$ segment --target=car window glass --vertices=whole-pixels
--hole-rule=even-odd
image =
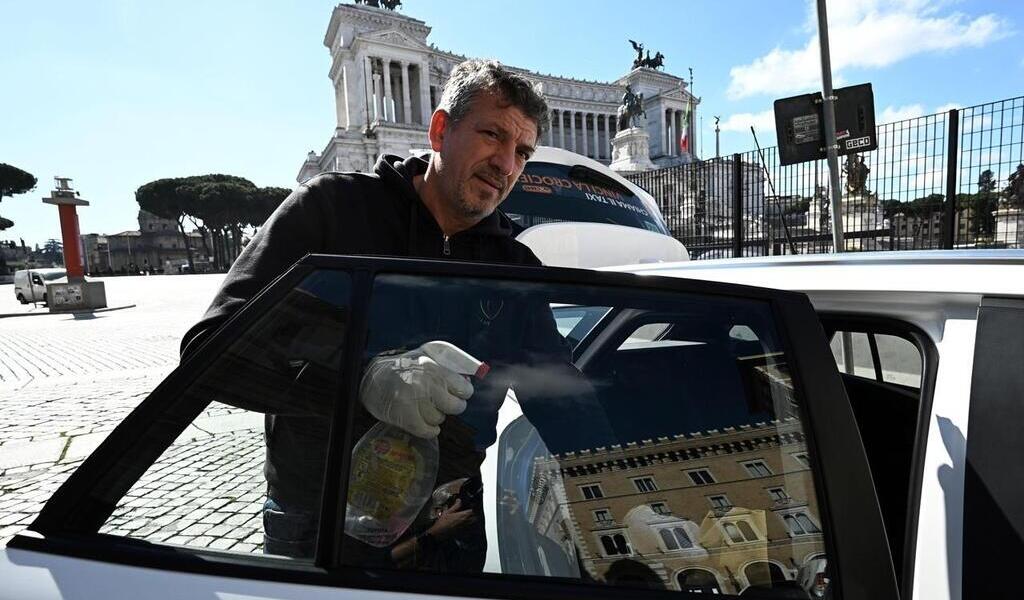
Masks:
[[[552,308],[558,332],[574,346],[593,329],[598,322],[608,311],[608,307],[554,305]]]
[[[168,400],[169,404],[183,403],[194,407],[195,417],[121,500],[100,532],[166,544],[253,554],[269,554],[311,560],[315,543],[330,417],[338,390],[341,355],[348,318],[350,284],[346,273],[329,272],[312,274],[283,297],[207,365],[188,363],[183,367],[203,370],[181,394]]]
[[[873,335],[876,341],[882,373],[883,381],[917,388],[921,385],[922,365],[922,359],[920,351],[914,343],[904,338],[892,335],[875,333]]]
[[[590,168],[535,161],[529,161],[500,209],[521,227],[529,227],[543,223],[565,221],[604,223],[645,229],[661,233],[667,233],[662,223],[626,185]]]
[[[837,366],[841,372],[875,380],[876,376],[867,334],[860,332],[836,332],[831,341],[831,347]],[[844,333],[849,339],[849,346],[845,349],[850,351],[848,354],[844,353],[844,344],[843,339]]]
[[[630,348],[660,339],[663,334],[669,329],[670,324],[666,323],[649,323],[640,326],[626,338],[619,347],[619,349],[626,349]]]
[[[916,345],[908,339],[894,335],[871,332],[850,332],[836,331],[831,341],[831,346],[839,371],[861,377],[916,388],[920,387],[923,360],[920,351]],[[849,340],[850,357],[844,356],[844,334]],[[877,366],[871,346],[873,342],[875,346],[874,352],[877,356]]]
[[[377,420],[365,414],[355,420],[346,532],[341,556],[345,564],[387,569],[565,578],[587,585],[610,585],[692,592],[791,597],[795,587],[808,592],[812,582],[827,580],[823,522],[811,469],[790,455],[811,453],[788,357],[780,341],[772,311],[766,302],[725,297],[464,278],[380,275],[373,286],[361,389],[371,388],[380,366],[434,341],[445,341],[490,367],[481,379],[479,369],[465,379],[474,387],[463,412],[446,417],[437,436],[437,469],[425,475],[427,492],[409,519],[389,518],[420,484],[417,477],[424,454],[399,431],[380,437]],[[561,306],[610,306],[610,322],[602,327],[575,365],[555,317]],[[677,343],[621,350],[623,342],[651,323]]]

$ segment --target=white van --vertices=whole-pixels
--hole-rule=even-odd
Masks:
[[[22,305],[31,302],[46,302],[46,283],[55,283],[66,277],[66,270],[62,268],[41,268],[28,270],[17,270],[14,275],[14,292],[17,299]]]

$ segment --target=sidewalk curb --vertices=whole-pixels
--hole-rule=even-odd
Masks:
[[[94,309],[87,309],[67,311],[53,312],[10,313],[0,314],[0,318],[8,318],[34,316],[45,315],[78,314],[90,314],[114,311],[137,307],[136,303],[124,306]]]

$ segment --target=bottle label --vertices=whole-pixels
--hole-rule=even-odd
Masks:
[[[386,522],[402,510],[408,504],[410,495],[416,482],[417,465],[422,463],[419,452],[410,445],[409,440],[395,437],[378,437],[369,443],[357,448],[353,456],[353,476],[350,481],[349,504],[381,522]]]

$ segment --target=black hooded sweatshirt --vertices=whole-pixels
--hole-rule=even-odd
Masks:
[[[537,266],[542,264],[529,248],[514,239],[515,227],[509,218],[497,210],[474,226],[446,238],[413,186],[413,178],[426,172],[428,162],[422,157],[401,158],[393,155],[383,155],[375,166],[373,174],[351,173],[324,173],[300,185],[271,216],[235,261],[203,318],[185,334],[181,347],[182,356],[194,350],[202,340],[267,285],[305,255],[309,253],[395,256],[463,260]]]

